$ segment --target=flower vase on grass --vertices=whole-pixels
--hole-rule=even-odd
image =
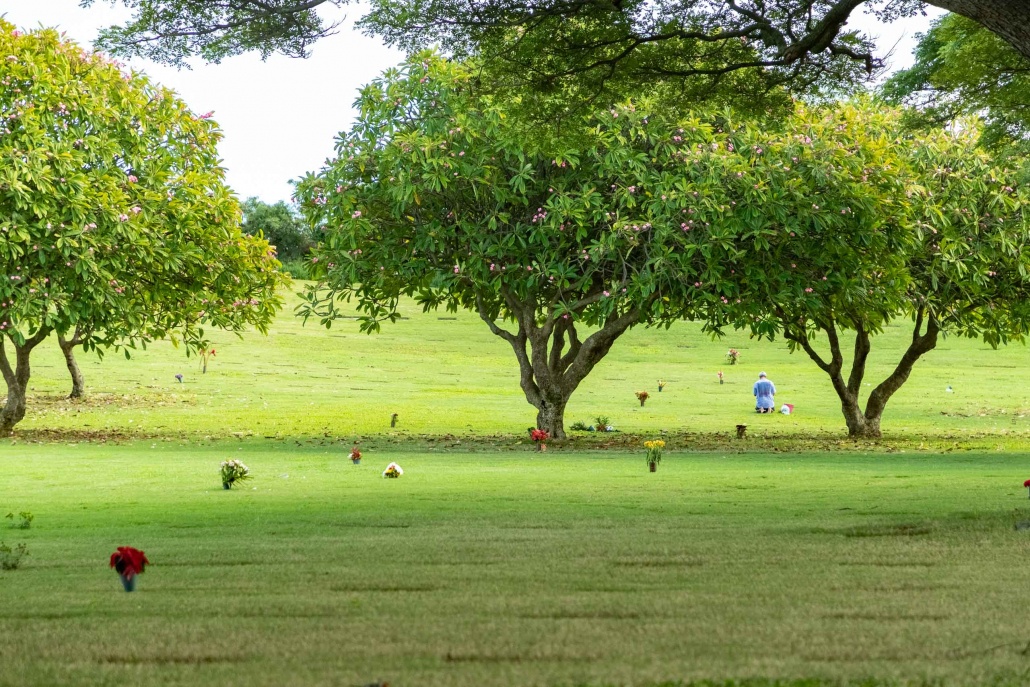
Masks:
[[[115,553],[110,556],[110,567],[114,568],[119,575],[124,588],[126,592],[135,591],[137,578],[144,570],[149,561],[143,551],[130,547],[118,547]]]
[[[549,432],[541,429],[533,429],[530,434],[533,441],[537,443],[537,450],[541,452],[546,451],[546,441],[549,437]]]
[[[384,478],[398,478],[403,475],[403,470],[396,462],[391,462],[387,467],[382,474]]]
[[[740,354],[738,350],[730,348],[726,354],[726,358],[729,365],[736,365],[739,361]]]
[[[639,402],[641,407],[644,407],[646,401],[649,397],[649,393],[646,391],[638,391],[635,395]]]
[[[359,465],[361,460],[362,455],[360,451],[357,446],[354,446],[351,451],[349,455],[350,459],[354,465]]]
[[[662,457],[662,453],[666,443],[662,440],[652,440],[644,442],[647,453],[646,459],[650,472],[656,472],[657,466],[661,461]]]
[[[220,469],[223,488],[228,491],[235,483],[244,481],[250,477],[249,472],[249,468],[239,460],[233,459],[222,461]]]
[[[205,349],[199,352],[199,356],[201,360],[202,373],[206,374],[207,367],[210,360],[216,356],[216,352],[213,348],[209,350]]]
[[[1030,478],[1023,483],[1023,487],[1028,488],[1028,493],[1030,493]]]
[[[662,380],[657,380],[657,389],[660,394],[663,390],[666,384],[666,382]]]

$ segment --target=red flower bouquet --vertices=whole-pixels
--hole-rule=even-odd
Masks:
[[[1026,488],[1030,489],[1030,479],[1024,481],[1023,486]]]
[[[356,445],[351,450],[349,457],[353,462],[355,464],[359,464],[362,454]]]
[[[548,431],[541,429],[531,429],[530,434],[532,441],[537,442],[537,451],[546,451],[546,441],[550,436]]]
[[[136,576],[143,573],[149,561],[143,551],[130,547],[119,547],[110,557],[110,567],[114,568],[119,574],[126,591],[134,591],[135,587]]]

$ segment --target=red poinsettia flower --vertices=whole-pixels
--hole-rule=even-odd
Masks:
[[[114,568],[118,573],[130,578],[137,574],[143,573],[145,568],[149,561],[143,551],[130,547],[118,547],[115,553],[112,554],[110,560],[110,567]]]
[[[540,442],[547,440],[549,437],[549,433],[545,430],[539,429],[535,429],[531,431],[531,438],[533,441]]]
[[[1023,487],[1030,488],[1030,478],[1023,483]]]

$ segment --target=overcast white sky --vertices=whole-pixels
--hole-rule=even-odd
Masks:
[[[231,58],[216,66],[195,61],[192,71],[181,71],[140,60],[131,61],[131,66],[147,72],[157,81],[176,90],[195,112],[215,111],[214,117],[226,134],[220,147],[229,183],[241,197],[256,196],[268,202],[288,199],[292,190],[287,181],[319,168],[333,152],[334,135],[348,127],[354,115],[351,105],[359,87],[402,59],[401,54],[352,29],[348,20],[338,34],[316,43],[311,59],[301,60],[275,56],[263,63],[255,53]],[[121,22],[130,15],[121,3],[112,8],[107,0],[101,0],[87,11],[79,7],[78,0],[0,0],[0,15],[20,27],[56,26],[80,43],[88,46],[102,27]],[[898,43],[891,60],[895,69],[910,65],[915,33],[926,30],[930,19],[918,17],[883,26],[871,16],[857,13],[850,24],[879,37],[881,55]],[[359,18],[361,10],[357,5],[334,11],[336,17]]]

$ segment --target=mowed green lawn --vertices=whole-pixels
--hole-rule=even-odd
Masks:
[[[328,331],[311,321],[306,327],[291,312],[298,299],[292,297],[267,338],[251,332],[243,338],[214,332],[216,355],[205,375],[197,362],[165,342],[135,353],[130,361],[113,352],[103,360],[79,355],[92,397],[81,404],[65,400],[70,384],[56,342],[47,342],[34,354],[29,414],[19,429],[54,429],[160,437],[226,437],[236,433],[295,438],[441,435],[520,436],[536,417],[518,386],[518,367],[510,347],[470,313],[423,313],[414,303],[403,304],[404,319],[371,336],[359,332],[355,320],[340,320]],[[790,355],[783,342],[758,342],[737,331],[714,343],[696,324],[684,323],[667,330],[637,328],[621,338],[573,396],[566,415],[567,424],[606,414],[614,426],[628,433],[723,433],[746,421],[757,436],[844,436],[840,404],[826,376],[802,353]],[[882,427],[888,437],[996,435],[1004,444],[1014,437],[1030,442],[1030,352],[1021,344],[994,350],[980,342],[948,338],[918,364],[909,381],[889,403]],[[866,382],[876,384],[892,370],[911,336],[909,322],[897,322],[875,341]],[[779,389],[777,402],[795,404],[795,416],[754,417],[751,386],[764,369]],[[741,364],[728,366],[724,357],[729,346],[741,350]],[[653,395],[642,409],[633,394],[644,389]],[[389,427],[392,412],[400,416],[395,433]],[[669,382],[663,393],[657,394],[657,379]],[[725,373],[725,384],[719,385],[716,372]],[[175,374],[184,374],[184,384],[176,383]]]
[[[372,453],[357,468],[330,447],[285,448],[263,442],[196,447],[55,445],[5,447],[0,453],[4,507],[36,514],[31,530],[2,530],[2,540],[28,543],[31,553],[20,569],[0,574],[0,685],[111,684],[366,685],[383,679],[396,687],[514,685],[653,685],[698,679],[912,680],[920,684],[1026,684],[1030,532],[1013,529],[1030,515],[1021,481],[1030,474],[1027,458],[1010,454],[914,455],[673,453],[650,475],[640,453]],[[116,545],[142,547],[153,561],[134,594],[125,594],[105,559]],[[227,455],[245,458],[257,477],[239,489],[221,490],[216,465]],[[399,480],[383,480],[378,473],[393,458],[407,471]]]
[[[29,415],[14,439],[0,441],[0,513],[30,511],[36,518],[28,531],[0,526],[0,541],[30,547],[20,569],[0,572],[0,685],[366,685],[384,681],[396,687],[509,685],[649,687],[703,680],[770,684],[1026,684],[1030,531],[1013,527],[1030,519],[1024,480],[1030,476],[1030,361],[1022,345],[993,351],[979,343],[948,339],[922,363],[888,408],[884,442],[845,443],[838,403],[822,373],[805,357],[734,333],[714,344],[693,324],[629,333],[573,397],[567,422],[607,415],[622,432],[607,451],[596,434],[538,454],[524,439],[535,415],[520,393],[512,352],[470,314],[429,313],[406,304],[404,320],[369,338],[347,320],[327,332],[283,313],[269,337],[219,335],[209,373],[165,343],[126,359],[81,357],[91,397],[77,404],[63,399],[68,383],[55,345],[36,356]],[[143,548],[153,562],[134,595],[123,592],[106,559],[120,544]],[[751,382],[764,368],[796,415],[754,416]],[[251,466],[255,479],[227,493],[219,486],[218,463],[234,456]],[[639,441],[665,432],[671,449],[657,473],[648,474]],[[909,334],[903,322],[884,336],[896,357]],[[400,480],[383,480],[379,472],[393,459],[407,470]],[[890,357],[881,346],[869,379],[888,373]],[[361,466],[352,466],[345,455],[356,439],[366,454]],[[749,441],[725,439],[739,421],[749,423]],[[742,351],[742,364],[729,368],[722,357],[730,345]],[[632,395],[643,388],[653,393],[643,409]]]

